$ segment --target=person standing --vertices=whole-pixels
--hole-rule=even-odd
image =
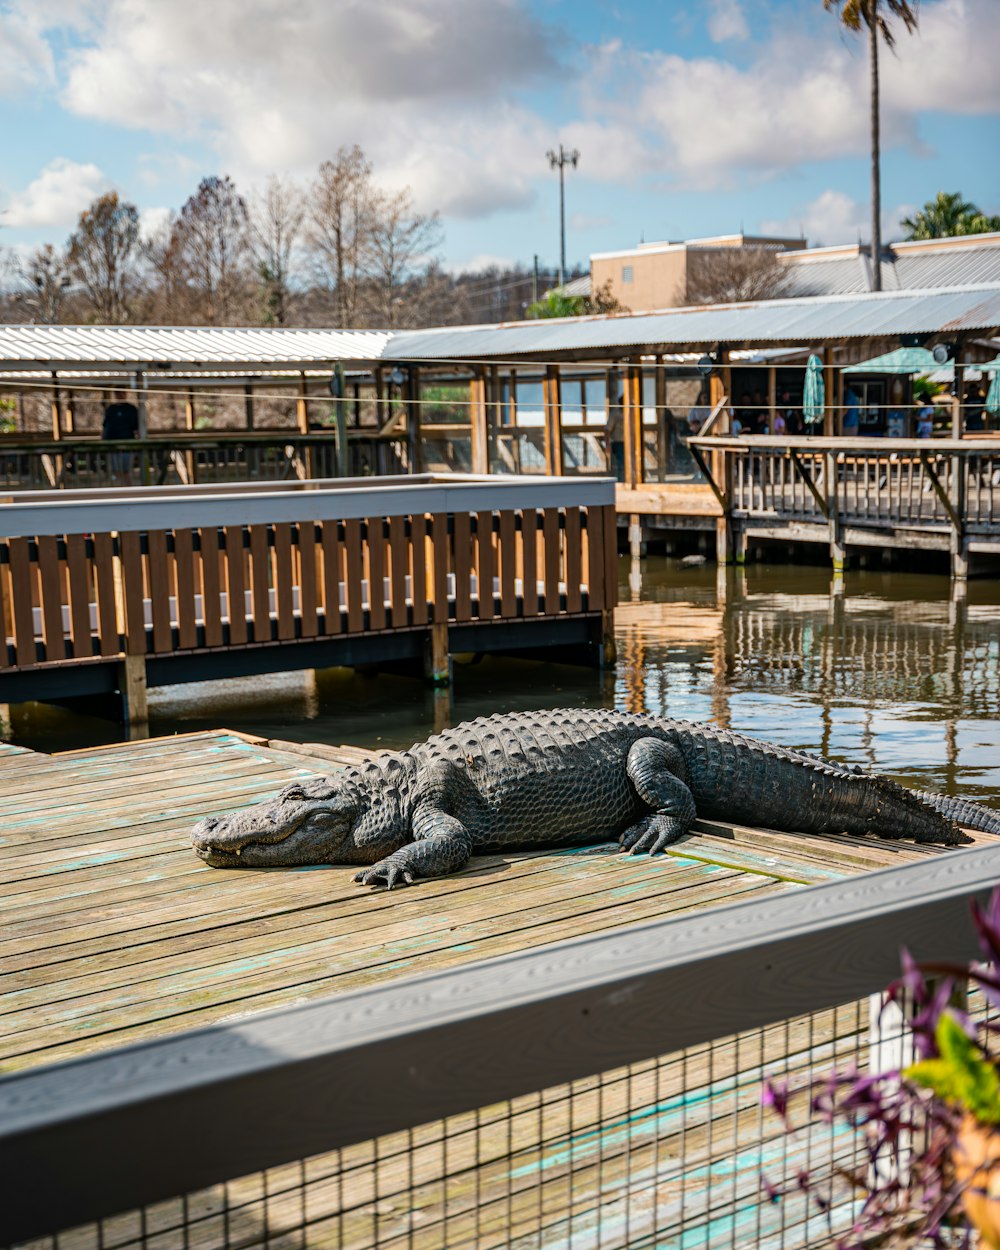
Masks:
[[[123,390],[116,390],[113,394],[113,402],[105,407],[102,425],[102,439],[109,442],[119,442],[136,438],[139,426],[139,413],[137,407],[128,400],[127,393]],[[112,477],[117,485],[130,485],[134,458],[134,453],[124,449],[115,449],[110,452],[109,461]]]

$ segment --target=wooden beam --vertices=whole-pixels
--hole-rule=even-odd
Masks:
[[[245,425],[247,430],[254,430],[254,390],[252,382],[247,382],[244,387],[244,403]]]
[[[482,369],[477,369],[470,381],[471,461],[472,472],[476,474],[487,474],[489,470],[489,448],[485,374]]]
[[[964,393],[964,364],[956,360],[954,364],[954,394],[952,398],[952,437],[957,438],[963,437],[963,424],[962,401]]]
[[[824,400],[823,434],[827,437],[833,436],[836,432],[836,388],[831,349],[828,345],[822,349],[824,388]]]
[[[543,384],[543,399],[545,419],[545,448],[546,472],[551,476],[561,476],[563,472],[561,385],[560,366],[552,364],[547,366]]]
[[[61,393],[58,384],[58,374],[53,370],[52,375],[51,409],[52,434],[54,441],[61,441],[63,433],[63,421]]]
[[[308,434],[308,414],[306,380],[305,374],[301,372],[300,376],[296,404],[296,419],[298,432],[303,435]]]
[[[768,432],[773,434],[775,420],[777,409],[777,400],[776,381],[777,369],[773,364],[768,366],[768,410],[769,414],[768,427]]]
[[[640,366],[629,364],[625,371],[623,393],[623,413],[625,465],[625,483],[633,489],[644,481],[643,460],[642,389],[643,372]]]

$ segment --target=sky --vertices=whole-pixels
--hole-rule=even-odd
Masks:
[[[816,0],[282,0],[0,0],[0,247],[22,252],[44,242],[63,243],[86,204],[108,188],[137,204],[150,231],[181,206],[203,176],[229,174],[248,195],[274,173],[307,182],[340,145],[360,144],[386,190],[409,186],[421,210],[439,212],[444,233],[439,259],[454,271],[517,261],[555,267],[559,248],[558,180],[545,155],[560,144],[581,154],[566,176],[567,262],[585,265],[589,254],[654,241],[736,232],[792,234],[820,246],[867,238],[869,179],[868,69],[864,40],[846,33]],[[882,55],[883,230],[886,238],[902,237],[898,221],[941,190],[960,191],[986,212],[1000,214],[1000,0],[921,0],[919,34],[898,33],[896,54]]]

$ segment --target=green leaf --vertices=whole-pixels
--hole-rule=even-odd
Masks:
[[[921,1061],[909,1067],[904,1073],[905,1077],[931,1090],[944,1101],[957,1103],[970,1112],[982,1123],[1000,1123],[1000,1075],[993,1059],[984,1056],[952,1013],[944,1012],[938,1022],[935,1035],[940,1057]]]

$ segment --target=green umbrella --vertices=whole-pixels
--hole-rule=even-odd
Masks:
[[[817,355],[813,354],[808,358],[805,377],[802,412],[804,421],[809,424],[813,424],[822,420],[824,413],[824,385],[822,363]]]
[[[981,366],[983,371],[992,371],[992,378],[985,402],[985,409],[988,414],[993,415],[1000,413],[1000,356],[995,359]]]

